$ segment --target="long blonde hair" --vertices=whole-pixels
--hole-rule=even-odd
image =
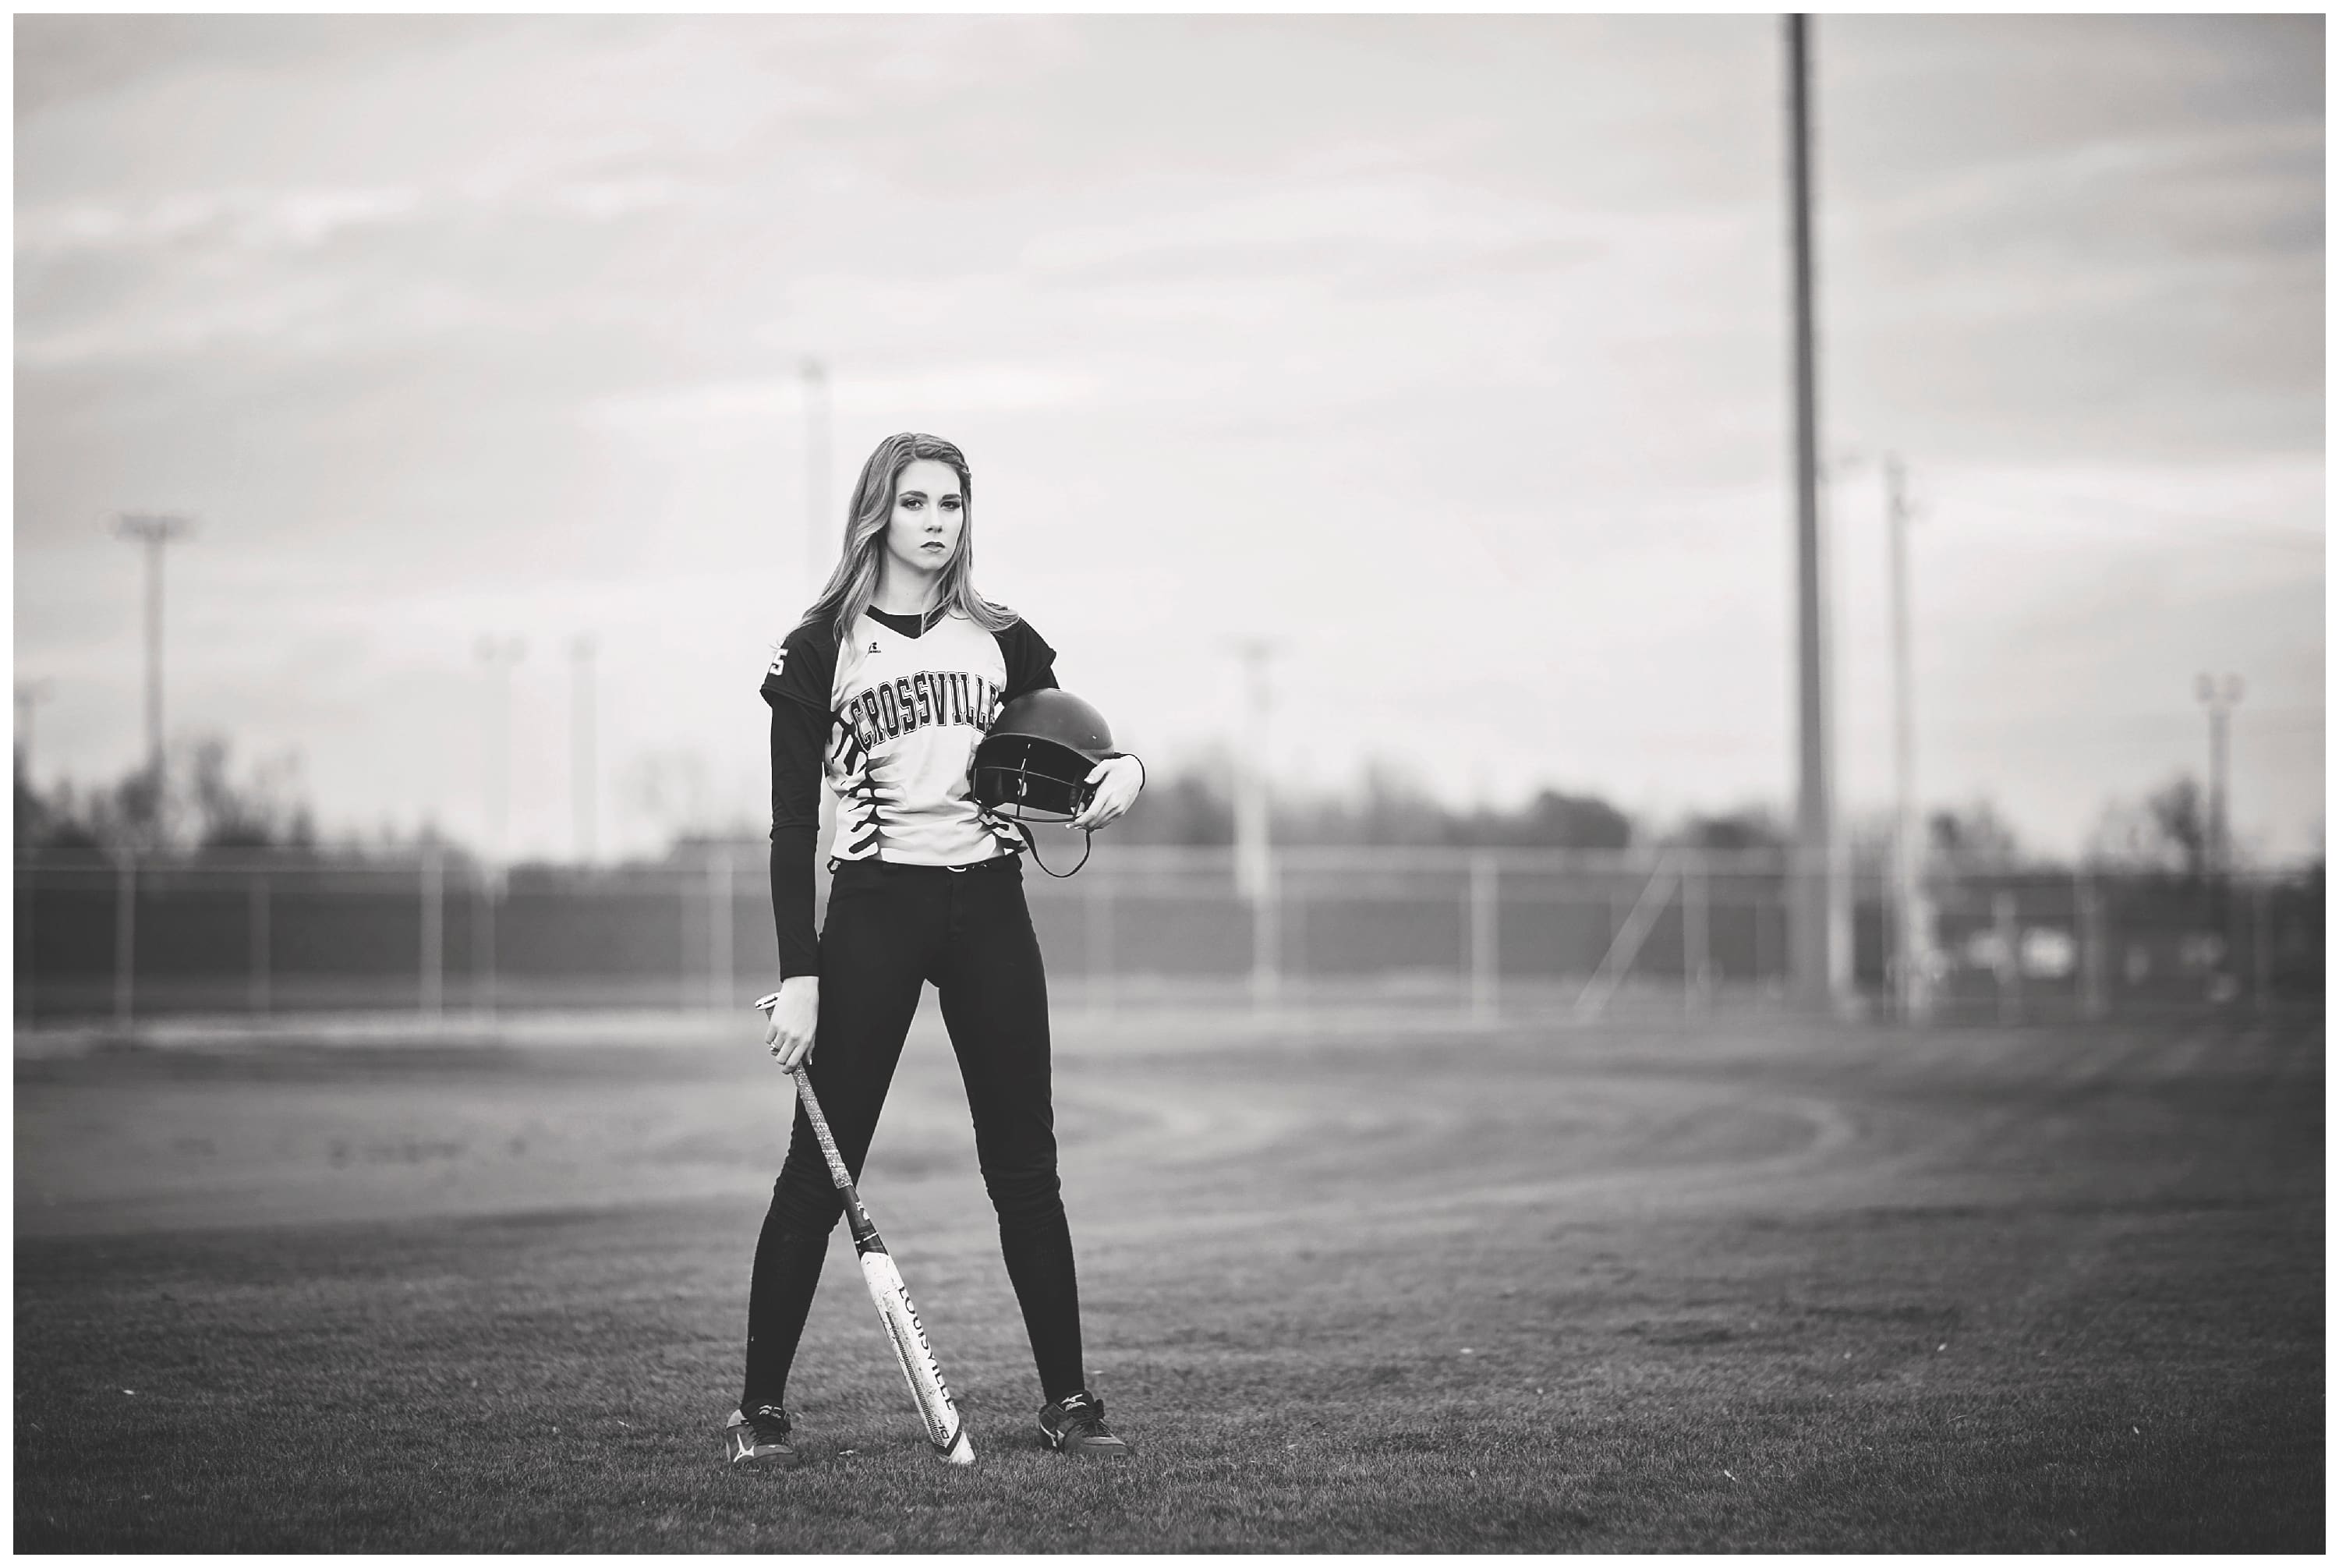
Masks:
[[[943,574],[936,602],[988,630],[1002,630],[1018,619],[1013,612],[982,597],[972,581],[972,526],[971,470],[957,446],[929,434],[903,432],[882,440],[864,463],[852,498],[840,559],[828,582],[804,617],[806,624],[829,624],[840,644],[850,638],[854,623],[870,606],[879,584],[884,537],[892,514],[899,475],[912,461],[923,459],[945,462],[956,471],[961,484],[962,518],[957,548]]]

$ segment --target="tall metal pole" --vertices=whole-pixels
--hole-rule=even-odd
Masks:
[[[1235,652],[1244,663],[1247,695],[1244,743],[1238,769],[1235,831],[1237,885],[1244,897],[1256,902],[1265,896],[1271,860],[1268,786],[1263,754],[1268,735],[1270,699],[1268,666],[1276,650],[1272,642],[1254,639],[1237,643]]]
[[[2213,879],[2223,879],[2230,871],[2230,840],[2228,834],[2228,715],[2243,696],[2244,685],[2240,676],[2229,674],[2220,682],[2205,673],[2196,680],[2196,696],[2208,712],[2210,726],[2210,784],[2206,828],[2206,869]]]
[[[492,1019],[498,1006],[496,937],[497,906],[508,854],[508,768],[510,746],[510,674],[524,655],[525,644],[520,637],[500,638],[482,636],[478,642],[478,657],[488,666],[491,681],[487,721],[488,852],[482,858],[474,932],[475,994],[480,1012]]]
[[[580,864],[590,863],[596,853],[595,735],[594,666],[596,641],[589,634],[577,636],[572,644],[572,814],[576,841],[576,856]]]
[[[133,1020],[135,951],[136,849],[126,845],[119,851],[116,867],[114,979],[114,1013],[117,1025],[127,1028]]]
[[[830,444],[830,413],[828,383],[824,366],[817,359],[806,358],[802,363],[806,423],[804,461],[807,523],[806,533],[811,590],[805,597],[808,604],[826,580],[829,568],[841,552],[840,533],[832,528],[827,501],[827,464]]]
[[[442,1010],[444,958],[444,865],[440,848],[434,843],[425,846],[420,869],[420,954],[419,999],[422,1014],[435,1021]]]
[[[1913,680],[1911,664],[1907,532],[1914,512],[1908,497],[1906,465],[1895,455],[1884,459],[1889,495],[1890,568],[1894,697],[1895,805],[1893,841],[1897,995],[1900,1017],[1910,1022],[1923,1022],[1930,1014],[1929,957],[1930,937],[1921,884],[1913,750]]]
[[[2208,711],[2210,725],[2210,784],[2205,855],[2210,896],[2219,923],[2223,927],[2229,960],[2220,982],[2237,984],[2235,958],[2240,943],[2232,876],[2233,863],[2229,821],[2229,715],[2244,695],[2241,677],[2228,673],[2221,682],[2204,673],[2196,682],[2196,695]]]
[[[1278,967],[1276,886],[1270,843],[1270,806],[1265,755],[1269,730],[1268,662],[1276,651],[1275,644],[1261,638],[1238,642],[1235,651],[1245,664],[1248,696],[1245,742],[1237,773],[1235,867],[1239,890],[1253,911],[1253,956],[1251,987],[1254,1002],[1263,1004],[1274,995]]]
[[[1798,15],[1786,17],[1792,288],[1792,373],[1796,502],[1799,771],[1795,864],[1791,894],[1791,951],[1796,998],[1808,1007],[1825,1008],[1835,1001],[1837,972],[1832,949],[1839,939],[1830,766],[1829,715],[1825,697],[1824,594],[1820,533],[1817,382],[1814,315],[1807,17]]]
[[[45,679],[16,683],[15,692],[17,728],[15,768],[29,788],[33,784],[35,722],[36,705],[50,695],[53,685]]]
[[[184,536],[192,528],[192,520],[180,515],[126,513],[115,517],[115,534],[145,545],[146,577],[145,633],[145,715],[148,747],[148,769],[154,825],[160,825],[164,778],[163,743],[164,725],[162,646],[163,621],[163,547],[173,540]]]
[[[38,951],[35,935],[37,848],[21,839],[15,883],[17,934],[16,942],[18,988],[23,1016],[34,1016],[34,992],[38,981],[37,965]],[[48,695],[52,684],[44,679],[17,683],[15,689],[17,720],[16,775],[28,792],[34,790],[34,732],[35,705]]]

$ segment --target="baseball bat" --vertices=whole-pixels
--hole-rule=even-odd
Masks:
[[[843,1202],[866,1287],[877,1309],[932,1444],[949,1464],[970,1464],[974,1457],[965,1425],[953,1402],[906,1286],[864,1204],[833,1137],[804,1065],[791,1070],[808,1119]],[[775,992],[756,1003],[767,1014],[778,1000]]]

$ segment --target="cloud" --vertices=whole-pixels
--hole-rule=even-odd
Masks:
[[[840,415],[883,414],[924,409],[962,413],[1061,408],[1094,397],[1099,390],[1098,378],[1088,370],[1064,366],[993,362],[835,377],[829,385],[828,406]],[[580,411],[583,421],[607,429],[706,425],[744,421],[759,424],[804,417],[807,393],[801,375],[722,380],[624,393],[593,400]]]
[[[21,208],[15,215],[15,246],[19,258],[44,259],[107,251],[142,251],[210,242],[256,250],[311,250],[330,240],[394,225],[489,217],[501,219],[561,217],[598,223],[704,200],[713,193],[704,186],[657,173],[627,176],[556,181],[533,191],[511,186],[493,192],[454,183],[432,192],[413,185],[219,189],[178,192],[146,200],[71,200]]]
[[[1019,260],[1048,275],[1091,281],[1226,272],[1248,267],[1268,271],[1337,271],[1347,258],[1513,255],[1527,249],[1574,256],[1598,252],[1618,226],[1604,215],[1478,189],[1421,172],[1403,170],[1385,174],[1328,176],[1298,182],[1262,178],[1233,196],[1195,202],[1135,193],[1120,206],[1134,214],[1106,224],[1059,225],[1033,236]]]
[[[675,207],[712,194],[702,187],[665,175],[564,182],[550,188],[545,204],[553,210],[573,213],[595,222]]]
[[[2120,132],[1984,162],[1891,195],[1850,205],[1829,216],[1859,246],[1893,249],[1921,272],[1974,269],[2038,271],[2087,263],[2178,269],[2203,262],[2236,260],[2271,267],[2296,258],[2319,267],[2323,254],[2324,127],[2319,120],[2226,128],[2195,125],[2145,133]]]
[[[155,249],[210,240],[249,247],[311,247],[345,231],[396,222],[412,218],[422,206],[422,193],[410,187],[320,187],[270,191],[247,188],[181,192],[143,202],[88,200],[63,202],[20,210],[15,216],[16,250],[20,257],[42,258],[61,253]]]
[[[216,636],[185,654],[231,671],[256,716],[270,700],[261,650],[298,646],[321,612],[364,633],[333,787],[430,799],[431,704],[377,711],[378,671],[501,625],[538,638],[524,676],[544,674],[564,615],[608,629],[612,687],[635,660],[639,724],[757,763],[727,663],[698,695],[704,643],[759,640],[807,571],[801,358],[817,353],[833,375],[832,500],[874,436],[916,425],[965,442],[992,498],[986,567],[1137,725],[1202,735],[1226,705],[1159,649],[1275,622],[1321,652],[1290,666],[1290,741],[1344,766],[1366,704],[1385,734],[1445,723],[1495,773],[1617,786],[1671,767],[1690,789],[1783,786],[1789,751],[1785,358],[1774,21],[1436,18],[407,18],[24,24],[17,168],[20,535],[143,497],[234,520],[203,548],[305,563],[298,582],[222,581]],[[1821,22],[1825,410],[1840,437],[1906,449],[1937,518],[1918,533],[1929,713],[1981,712],[2019,678],[1989,660],[2061,628],[2077,675],[2267,626],[2287,647],[2321,635],[2314,606],[2259,577],[2320,578],[2321,262],[2320,68],[2130,19],[1902,21]],[[26,661],[78,648],[63,607],[113,587],[120,669],[136,669],[130,567],[28,554],[19,540]],[[1391,626],[1487,656],[1469,690],[1383,673]],[[1879,604],[1873,498],[1839,495],[1849,619]],[[1969,751],[2028,819],[2052,728]],[[2290,451],[2305,470],[2259,488],[2184,473],[2171,454]],[[2249,83],[2312,73],[2316,94],[2251,107]],[[2208,567],[2230,544],[2255,573],[2211,602]],[[2130,616],[2097,582],[2163,595],[2155,616]],[[134,701],[107,707],[134,745]]]

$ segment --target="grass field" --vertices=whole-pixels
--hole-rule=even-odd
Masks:
[[[748,1258],[784,1133],[788,1092],[745,1018],[731,1038],[581,1046],[275,1045],[18,1058],[16,1075],[15,1546],[20,1550],[2320,1551],[2324,1536],[2322,1024],[1897,1032],[1753,1018],[1705,1027],[1455,1033],[1060,1023],[1057,1100],[1093,1378],[1138,1458],[1081,1468],[1040,1447],[1035,1376],[989,1224],[953,1068],[928,1003],[864,1180],[973,1430],[979,1464],[951,1471],[931,1457],[839,1233],[792,1386],[808,1458],[783,1475],[725,1474],[715,1428],[735,1400]]]

